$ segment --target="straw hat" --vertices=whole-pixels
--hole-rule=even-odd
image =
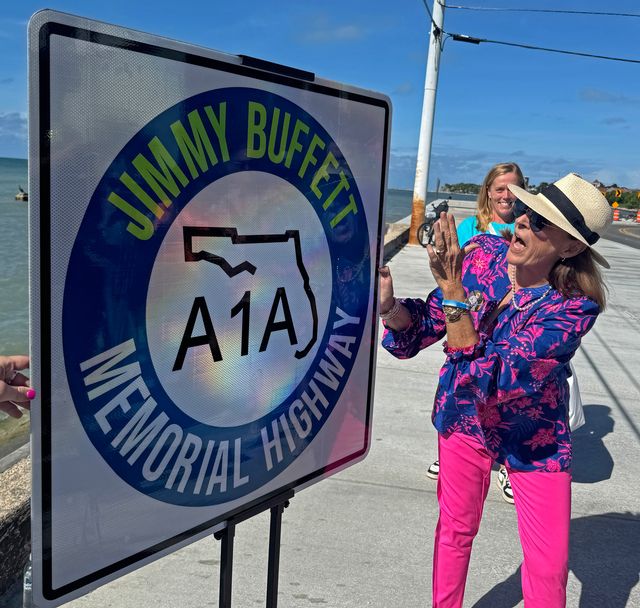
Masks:
[[[574,173],[570,173],[554,183],[544,188],[537,194],[533,194],[513,184],[507,186],[515,196],[533,210],[566,232],[591,248],[612,222],[613,212],[607,200],[601,192],[593,185]],[[606,269],[609,265],[603,256],[591,249],[594,259]]]

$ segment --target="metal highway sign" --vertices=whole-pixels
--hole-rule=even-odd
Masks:
[[[302,488],[363,459],[369,446],[377,335],[375,270],[381,261],[390,107],[385,96],[317,78],[309,72],[226,54],[53,11],[36,12],[30,23],[30,201],[32,370],[41,400],[33,419],[33,531],[34,597],[37,606],[56,606],[222,527],[226,518],[283,490]]]

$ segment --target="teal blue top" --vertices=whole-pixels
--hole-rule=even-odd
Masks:
[[[477,217],[474,215],[464,219],[464,220],[457,225],[457,234],[460,247],[465,244],[474,236],[482,233],[477,227]],[[507,229],[514,233],[515,223],[504,224],[496,222],[491,222],[490,226],[492,226],[496,235],[501,235],[501,231]],[[491,234],[491,229],[486,232]]]

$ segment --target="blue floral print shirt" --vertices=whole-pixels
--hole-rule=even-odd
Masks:
[[[470,314],[481,339],[476,345],[462,350],[450,349],[445,342],[446,360],[441,370],[432,416],[433,422],[439,433],[460,432],[477,438],[496,461],[517,470],[567,471],[571,465],[571,440],[567,414],[569,362],[584,336],[593,325],[600,310],[596,302],[586,297],[565,298],[554,289],[527,310],[519,311],[510,303],[492,322],[487,318],[511,288],[506,257],[508,243],[503,238],[490,235],[478,235],[470,241],[480,246],[467,255],[463,263],[463,285],[467,293],[476,289],[482,293],[484,301],[480,309]],[[409,358],[446,336],[441,290],[436,288],[426,299],[401,299],[411,314],[412,324],[404,331],[384,330],[382,346],[397,358]],[[549,287],[545,286],[520,290],[513,297],[520,308],[540,297]]]

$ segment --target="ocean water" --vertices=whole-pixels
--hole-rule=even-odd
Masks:
[[[0,343],[0,354],[20,354],[28,352],[28,202],[16,201],[15,196],[20,186],[26,190],[28,185],[27,160],[0,158]]]
[[[27,161],[23,159],[0,158],[0,355],[28,354],[28,202],[16,201],[15,196],[20,186],[27,191],[28,182]],[[18,419],[9,418],[0,411],[0,458],[19,446],[28,439],[28,416]]]

